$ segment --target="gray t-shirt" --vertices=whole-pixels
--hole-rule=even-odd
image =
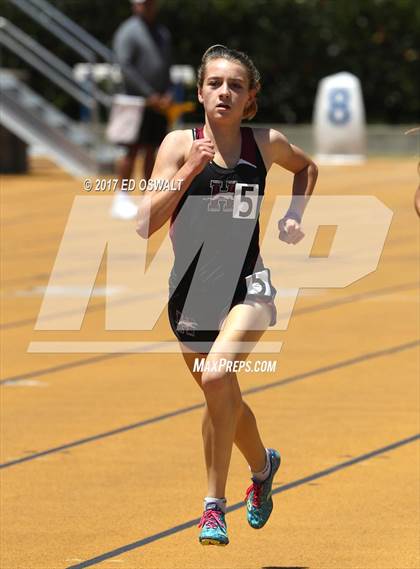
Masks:
[[[169,74],[171,51],[171,42],[169,30],[161,25],[148,26],[139,16],[134,15],[121,24],[114,35],[113,44],[117,62],[120,65],[126,94],[146,97],[156,92],[162,94],[166,92],[171,84]]]

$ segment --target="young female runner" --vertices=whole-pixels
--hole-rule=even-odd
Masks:
[[[205,52],[198,73],[198,98],[205,110],[205,125],[199,129],[174,131],[167,135],[158,152],[151,180],[169,180],[179,191],[151,191],[149,199],[143,198],[139,211],[137,231],[145,239],[171,218],[171,235],[175,259],[169,282],[170,294],[168,309],[171,326],[180,343],[185,363],[205,395],[205,407],[202,428],[208,483],[199,539],[202,544],[225,545],[229,543],[225,518],[226,508],[225,489],[233,442],[245,457],[252,473],[252,483],[246,493],[248,523],[254,528],[262,528],[267,521],[273,508],[271,494],[272,482],[281,462],[279,452],[263,445],[253,412],[243,400],[233,363],[245,359],[267,328],[276,322],[275,289],[271,283],[269,269],[264,267],[259,250],[259,211],[264,193],[266,174],[273,162],[294,173],[293,194],[289,210],[279,222],[279,239],[293,245],[304,237],[300,227],[302,214],[316,183],[317,167],[299,148],[290,144],[280,132],[269,128],[256,129],[241,127],[242,118],[251,119],[257,112],[256,97],[260,87],[258,72],[248,55],[217,44]],[[194,360],[200,356],[206,358],[204,371],[194,370]]]

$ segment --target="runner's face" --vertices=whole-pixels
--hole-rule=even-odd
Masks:
[[[204,106],[207,116],[219,121],[228,122],[233,122],[240,121],[243,115],[244,109],[255,95],[255,90],[250,90],[247,72],[244,66],[238,63],[227,60],[223,58],[210,60],[207,64],[202,88],[198,88],[198,99]]]

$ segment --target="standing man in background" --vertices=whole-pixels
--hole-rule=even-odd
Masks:
[[[120,66],[123,79],[124,90],[127,95],[140,96],[146,98],[146,106],[137,139],[134,143],[126,146],[126,154],[118,166],[119,188],[123,179],[130,179],[138,152],[144,149],[144,179],[149,179],[153,169],[156,152],[166,134],[167,126],[166,112],[172,101],[170,93],[170,78],[171,38],[167,28],[157,23],[156,17],[158,0],[131,0],[133,15],[121,24],[114,35],[113,44],[117,62]],[[119,190],[115,195],[111,213],[114,218],[129,219],[136,217],[137,207],[126,192]]]

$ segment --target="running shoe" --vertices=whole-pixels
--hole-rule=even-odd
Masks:
[[[245,499],[247,506],[247,518],[249,525],[255,529],[260,529],[265,525],[269,518],[273,509],[272,488],[273,479],[280,465],[281,459],[280,454],[275,449],[268,449],[270,458],[271,468],[269,477],[265,481],[261,482],[254,479],[250,487],[247,489]]]
[[[199,540],[202,545],[211,545],[224,546],[228,544],[229,540],[227,534],[227,529],[224,512],[218,508],[217,503],[208,503],[198,526],[202,529],[199,536]]]
[[[117,219],[128,220],[133,219],[136,217],[138,209],[136,205],[130,196],[126,195],[126,191],[118,191],[114,196],[110,213],[113,218]]]

